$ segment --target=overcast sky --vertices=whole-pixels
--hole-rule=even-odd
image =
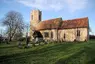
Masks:
[[[22,14],[26,23],[29,23],[30,19],[30,12],[35,9],[38,9],[42,11],[42,20],[45,20],[55,18],[62,17],[63,20],[65,20],[77,18],[88,17],[89,19],[89,23],[92,30],[95,35],[95,0],[0,0],[0,19],[2,19],[5,15],[6,13],[12,10],[19,12]],[[1,26],[0,24],[0,29],[5,29]]]

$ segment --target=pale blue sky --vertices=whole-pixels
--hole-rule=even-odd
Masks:
[[[42,20],[45,20],[55,18],[62,17],[63,20],[78,18],[84,17],[88,17],[89,19],[89,24],[94,34],[95,34],[95,15],[94,17],[95,13],[95,0],[0,0],[0,19],[2,19],[6,13],[12,10],[19,12],[22,14],[26,23],[29,23],[30,19],[30,12],[34,9],[38,9],[42,11]],[[3,28],[0,24],[0,29],[4,29]]]

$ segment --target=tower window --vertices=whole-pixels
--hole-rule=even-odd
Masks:
[[[39,13],[39,21],[41,21],[41,10]]]
[[[39,15],[39,19],[41,22],[41,15]]]
[[[31,20],[33,20],[33,15],[31,15]]]

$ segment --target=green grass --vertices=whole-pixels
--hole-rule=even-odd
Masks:
[[[72,42],[74,43],[69,42],[65,43],[67,42],[59,43],[52,43],[38,46],[34,47],[32,46],[29,48],[24,48],[24,46],[20,49],[19,47],[18,49],[17,43],[14,42],[10,44],[0,44],[0,64],[95,64],[95,40],[91,40],[87,42]]]

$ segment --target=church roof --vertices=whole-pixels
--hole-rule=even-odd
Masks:
[[[36,30],[40,30],[53,29],[65,29],[78,28],[85,28],[83,27],[88,28],[88,17],[84,17],[86,18],[80,18],[69,20],[62,20],[62,18],[58,18],[47,20],[46,20],[39,22],[40,23],[36,26]]]
[[[56,18],[54,19],[46,20],[39,22],[37,26],[36,25],[36,30],[40,30],[51,29],[57,28],[58,22],[61,22],[62,20],[62,18]]]
[[[63,22],[60,28],[85,28],[83,27],[88,28],[88,17],[84,17],[86,18],[80,18],[69,20],[63,20]]]

